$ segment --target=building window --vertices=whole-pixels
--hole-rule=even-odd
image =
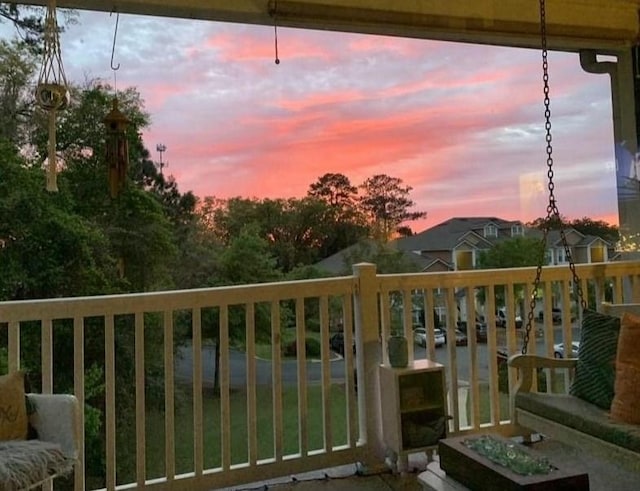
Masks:
[[[557,263],[564,263],[565,261],[565,253],[564,248],[560,248],[558,249],[557,250]]]
[[[487,237],[497,237],[498,233],[497,225],[493,224],[487,224],[484,228],[484,236]]]
[[[512,237],[518,236],[522,236],[524,235],[524,231],[522,226],[520,225],[513,225],[511,228],[511,233]]]

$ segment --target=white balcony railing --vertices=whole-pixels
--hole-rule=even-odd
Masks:
[[[516,329],[515,314],[530,295],[535,268],[416,274],[376,275],[373,265],[357,265],[351,277],[156,293],[9,302],[0,302],[0,361],[5,357],[8,371],[24,367],[41,376],[36,381],[43,392],[73,391],[83,404],[82,423],[85,429],[81,463],[76,468],[75,489],[143,489],[202,490],[244,483],[352,462],[380,463],[383,457],[377,364],[387,362],[386,340],[391,330],[400,329],[411,339],[415,311],[424,310],[428,340],[426,349],[410,350],[410,359],[424,356],[446,364],[451,434],[489,428],[510,432],[508,394],[500,391],[498,348],[510,354],[521,350],[523,329]],[[571,272],[564,266],[543,269],[544,322],[535,322],[529,350],[553,355],[553,342],[569,343],[576,335],[580,315],[570,294]],[[640,261],[577,265],[584,292],[593,307],[605,299],[616,302],[640,300]],[[452,341],[440,350],[433,345],[434,309],[445,310],[447,339],[454,340],[458,311],[481,312],[487,324],[486,344],[478,338],[475,329],[468,329],[468,347],[456,347]],[[332,330],[344,330],[344,358],[338,358],[328,349]],[[504,301],[509,316],[506,328],[496,327],[495,309]],[[576,323],[566,314],[559,326],[552,325],[552,306],[578,315]],[[319,351],[310,360],[304,347],[309,337],[319,342]],[[513,387],[514,373],[502,382]]]

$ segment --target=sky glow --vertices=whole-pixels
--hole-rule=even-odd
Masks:
[[[167,145],[163,158],[182,192],[193,191],[196,196],[277,198],[304,197],[311,183],[326,172],[344,173],[356,186],[375,174],[385,173],[411,186],[416,210],[427,211],[427,219],[409,224],[417,232],[454,216],[495,216],[526,221],[546,214],[546,167],[543,119],[541,57],[539,51],[279,28],[279,65],[274,64],[273,28],[121,15],[114,61],[120,63],[116,87],[137,87],[151,116],[151,126],[144,132],[144,142],[157,162],[156,143]],[[569,218],[587,217],[618,223],[609,81],[606,75],[587,74],[580,68],[577,53],[550,53],[550,64],[556,195],[561,213]],[[101,79],[114,84],[110,63],[115,17],[105,13],[80,12],[79,24],[70,26],[60,40],[67,78],[78,84],[87,79]],[[5,24],[0,31],[5,38],[12,33]]]

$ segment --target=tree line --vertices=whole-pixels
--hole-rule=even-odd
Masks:
[[[123,293],[216,286],[318,276],[313,263],[365,237],[383,238],[402,230],[402,224],[425,214],[411,211],[410,187],[397,178],[377,174],[356,187],[342,174],[326,174],[310,185],[306,197],[279,199],[232,198],[223,200],[210,197],[201,200],[191,192],[181,192],[175,179],[159,172],[141,138],[142,130],[151,123],[140,94],[134,87],[118,91],[119,106],[130,121],[126,134],[129,150],[127,185],[117,198],[111,198],[108,187],[104,119],[115,95],[113,88],[99,79],[71,86],[71,104],[57,115],[57,150],[60,164],[57,193],[46,192],[43,164],[48,146],[47,116],[34,104],[32,89],[38,68],[38,51],[31,42],[1,40],[0,45],[0,301]],[[102,473],[104,390],[102,324],[94,319],[85,320],[87,466],[91,476]],[[119,426],[132,425],[132,402],[125,382],[134,370],[132,329],[124,329],[132,319],[118,319],[117,324],[117,393]],[[55,322],[56,391],[73,389],[73,327],[70,319]],[[33,373],[34,386],[38,388],[40,364],[39,347],[40,325],[27,323],[22,326],[22,366]],[[150,349],[147,364],[148,373],[161,373],[161,349]],[[153,377],[149,377],[148,402],[163,401]],[[176,334],[177,343],[188,337],[189,319],[180,319]],[[6,367],[6,350],[0,349],[0,366]],[[7,327],[0,325],[2,337]],[[148,339],[155,344],[162,339]]]

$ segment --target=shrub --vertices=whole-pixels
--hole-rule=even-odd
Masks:
[[[319,357],[321,354],[321,346],[320,342],[316,339],[307,337],[305,340],[305,353],[308,358],[315,357]],[[283,345],[282,350],[283,356],[288,357],[297,357],[297,345],[295,339]]]

